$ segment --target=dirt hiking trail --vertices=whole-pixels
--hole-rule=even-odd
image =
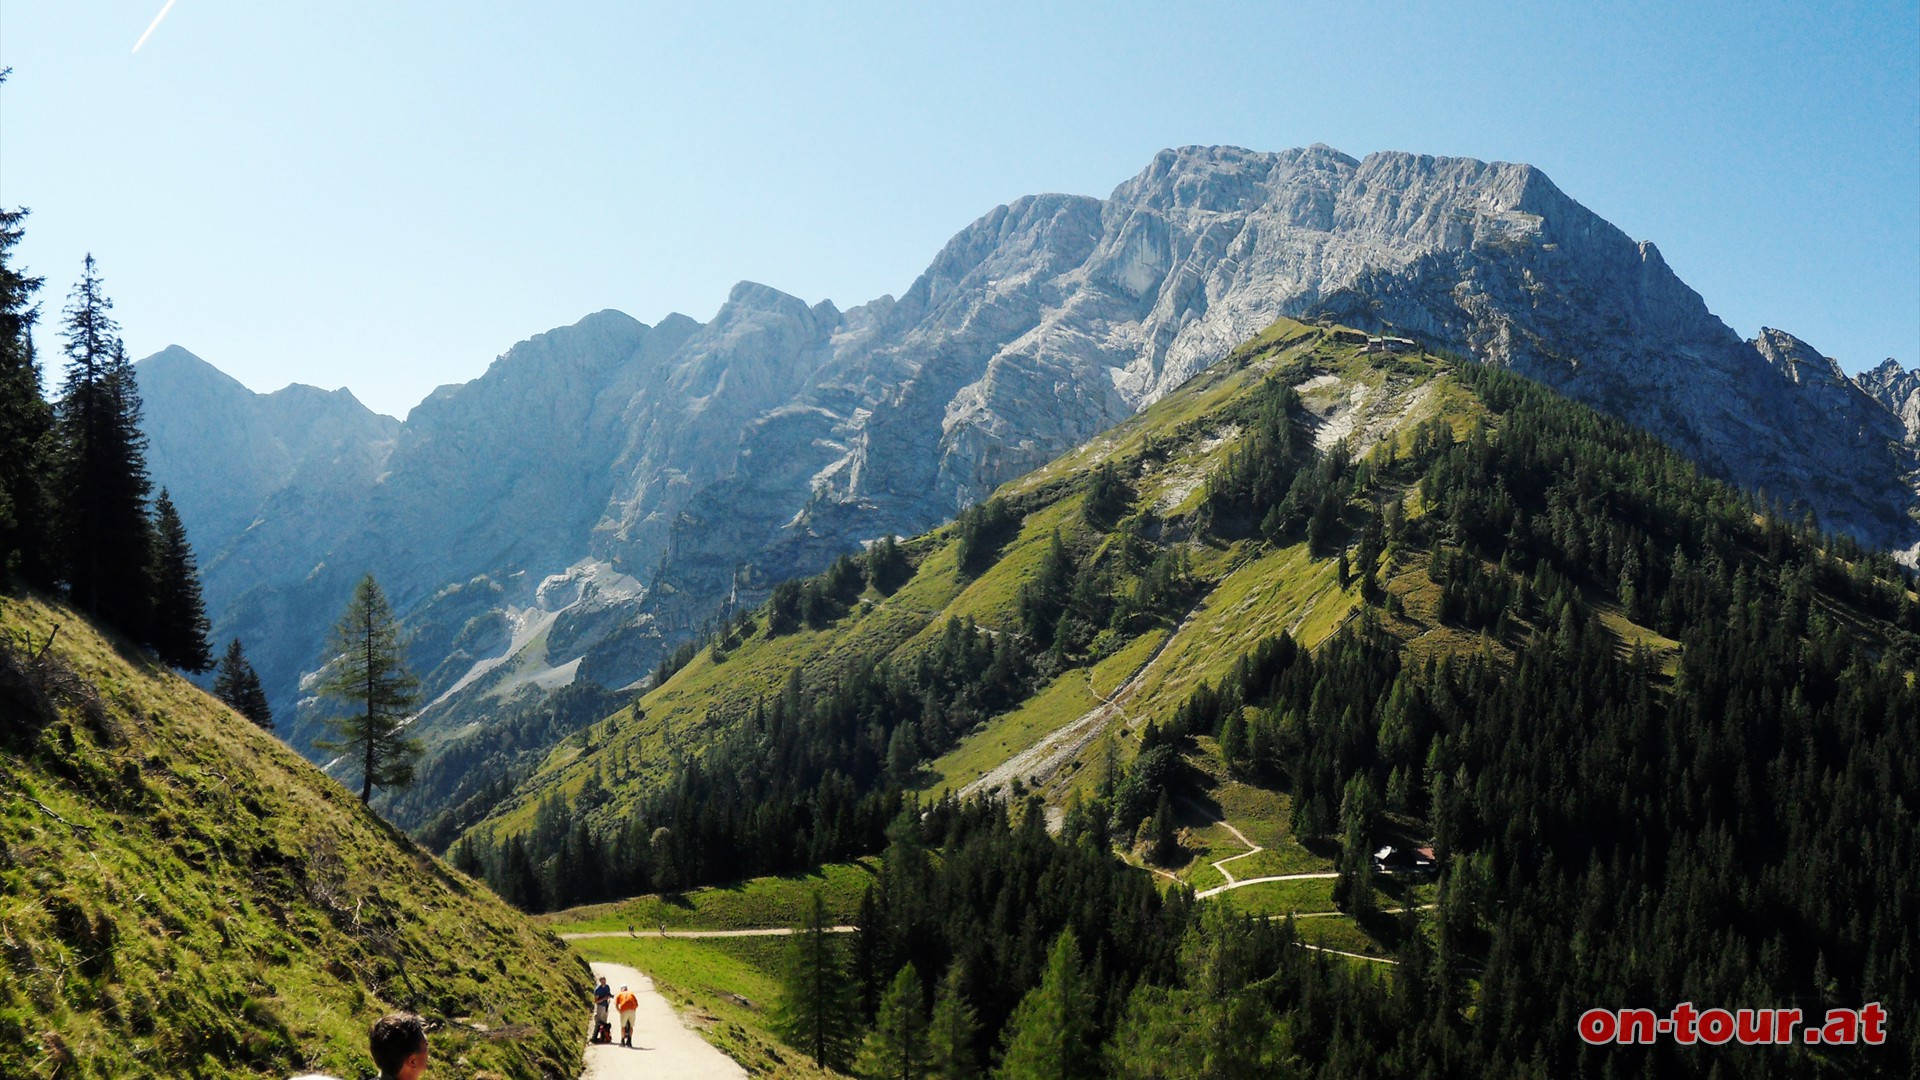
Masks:
[[[595,976],[605,976],[616,991],[623,985],[629,987],[640,1000],[633,1037],[634,1048],[620,1047],[618,1013],[613,1014],[615,1042],[607,1045],[588,1045],[582,1080],[745,1080],[747,1073],[735,1062],[687,1027],[672,1006],[655,989],[649,977],[634,968],[616,964],[592,963]]]

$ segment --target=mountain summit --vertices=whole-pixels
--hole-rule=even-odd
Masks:
[[[1856,384],[1810,346],[1778,330],[1744,342],[1645,244],[1598,218],[1531,166],[1398,153],[1356,159],[1321,146],[1270,153],[1212,146],[1166,150],[1106,198],[1036,194],[994,209],[955,236],[906,292],[844,311],[743,282],[709,323],[673,315],[653,328],[608,311],[518,344],[472,383],[439,389],[395,429],[371,420],[324,464],[261,473],[252,444],[285,431],[257,432],[258,400],[161,392],[169,353],[141,362],[156,480],[173,488],[203,560],[218,635],[244,636],[282,715],[291,715],[300,675],[317,666],[325,628],[360,573],[376,572],[415,632],[415,667],[430,671],[424,733],[454,732],[466,721],[579,677],[616,689],[643,677],[667,645],[687,637],[725,603],[757,601],[771,587],[883,533],[915,534],[1149,405],[1281,316],[1326,315],[1517,370],[1663,437],[1711,472],[1765,492],[1877,547],[1907,548],[1919,541],[1913,482],[1920,458],[1898,411],[1914,400],[1899,366]],[[429,783],[393,812],[415,824],[443,805],[448,793]],[[316,729],[303,712],[289,734],[302,747]]]

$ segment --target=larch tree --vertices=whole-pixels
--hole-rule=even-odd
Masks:
[[[1065,930],[1054,943],[1041,984],[1025,996],[1015,1010],[1006,1027],[1006,1052],[997,1076],[1005,1080],[1093,1080],[1101,1074],[1094,1022],[1095,1005],[1082,964],[1080,948],[1071,930]]]
[[[136,384],[93,257],[89,254],[64,311],[66,382],[55,410],[54,451],[60,510],[56,544],[64,564],[62,573],[75,605],[143,641],[148,640],[152,592],[152,530],[146,505],[150,487],[145,461],[146,440],[140,428],[141,408]]]
[[[214,689],[216,696],[242,715],[269,732],[274,729],[272,714],[257,673],[245,656],[241,642],[236,638],[231,641],[217,667]]]
[[[39,309],[33,298],[43,280],[23,274],[12,258],[12,249],[22,240],[25,209],[0,210],[0,580],[15,576],[31,585],[46,588],[54,585],[53,546],[49,526],[53,511],[47,485],[49,438],[53,423],[52,410],[42,395],[42,376],[30,333]]]
[[[151,641],[160,658],[169,665],[191,672],[203,672],[214,666],[208,639],[210,628],[205,609],[194,555],[187,540],[184,525],[165,488],[156,499],[153,526],[154,539],[153,594]]]
[[[881,998],[874,1025],[867,1036],[855,1065],[855,1074],[865,1080],[925,1080],[929,1075],[930,1060],[927,1023],[921,981],[916,969],[909,963],[900,969]]]
[[[405,726],[418,700],[418,682],[405,665],[399,624],[386,597],[370,573],[357,586],[345,613],[333,629],[329,661],[318,687],[320,695],[348,707],[348,713],[327,720],[334,737],[316,742],[321,749],[353,755],[361,771],[363,804],[368,803],[374,788],[410,785],[422,746],[405,734]]]
[[[858,1010],[857,991],[829,926],[823,898],[815,892],[806,919],[789,940],[781,997],[773,1017],[776,1030],[787,1043],[809,1054],[821,1068],[845,1070],[857,1037]]]
[[[979,1031],[979,1017],[965,994],[965,975],[960,963],[952,964],[936,993],[928,1034],[929,1066],[927,1073],[929,1080],[975,1080],[980,1074],[974,1043]]]

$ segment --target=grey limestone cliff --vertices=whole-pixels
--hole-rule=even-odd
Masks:
[[[1861,373],[1857,378],[1859,386],[1896,417],[1904,427],[1905,441],[1910,445],[1920,445],[1920,368],[1906,369],[1896,360],[1889,358],[1874,368]]]
[[[377,572],[410,622],[434,704],[420,723],[433,739],[456,739],[511,695],[585,676],[610,687],[640,679],[664,645],[685,636],[730,599],[743,602],[880,534],[918,532],[1152,402],[1282,315],[1330,314],[1513,368],[1667,438],[1711,471],[1801,507],[1879,547],[1914,545],[1916,377],[1893,364],[1853,381],[1813,348],[1778,330],[1743,342],[1658,255],[1581,206],[1530,166],[1385,152],[1359,160],[1319,146],[1272,154],[1220,147],[1167,150],[1106,198],[1040,194],[994,209],[954,237],[906,292],[844,311],[743,282],[705,325],[675,314],[652,328],[610,311],[518,344],[472,383],[437,390],[400,425],[372,421],[332,454],[333,473],[287,464],[301,453],[249,450],[265,438],[245,391],[149,397],[155,477],[174,488],[206,566],[218,634],[247,634],[279,704],[291,705],[353,577]],[[181,431],[230,442],[213,464]],[[312,734],[310,707],[292,729],[296,745]]]

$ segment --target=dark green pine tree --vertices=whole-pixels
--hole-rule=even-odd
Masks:
[[[333,631],[330,660],[318,687],[320,695],[349,706],[351,713],[327,720],[334,737],[315,742],[319,748],[353,755],[361,771],[363,804],[369,802],[373,787],[406,786],[412,782],[415,764],[423,748],[405,734],[405,724],[418,699],[418,682],[405,665],[398,621],[377,582],[370,573],[360,581],[346,611]]]
[[[889,534],[876,541],[866,552],[867,578],[877,591],[890,595],[912,576],[913,570],[911,563],[893,535]]]
[[[1151,846],[1150,858],[1156,863],[1163,866],[1176,865],[1180,860],[1182,851],[1174,821],[1171,803],[1167,793],[1163,788],[1149,829]]]
[[[88,255],[64,313],[66,384],[56,409],[54,463],[61,503],[55,543],[63,561],[62,574],[75,605],[143,641],[148,640],[153,585],[151,575],[153,540],[146,504],[150,486],[145,464],[138,391],[92,255]]]
[[[215,694],[236,711],[266,730],[273,730],[272,714],[257,674],[245,655],[240,641],[236,638],[231,641],[218,665],[214,688]]]
[[[151,641],[160,658],[171,666],[192,672],[203,672],[214,666],[207,635],[211,629],[205,612],[195,557],[186,537],[184,525],[165,488],[155,501],[153,528],[154,537],[153,594]]]
[[[810,1055],[821,1068],[845,1070],[857,1037],[858,994],[828,923],[823,896],[815,892],[804,924],[791,936],[783,978],[782,995],[773,1015],[775,1029],[788,1044]]]
[[[54,585],[53,546],[49,523],[53,514],[47,486],[52,410],[42,395],[42,378],[30,331],[39,313],[33,298],[43,279],[24,275],[9,256],[22,237],[26,210],[0,210],[0,581],[15,576],[33,586],[47,588]]]
[[[1370,777],[1361,772],[1350,779],[1345,788],[1340,813],[1343,830],[1342,846],[1338,866],[1341,876],[1334,886],[1334,900],[1339,908],[1358,918],[1370,916],[1377,906],[1374,888],[1371,839],[1373,823],[1379,812],[1379,797]]]

